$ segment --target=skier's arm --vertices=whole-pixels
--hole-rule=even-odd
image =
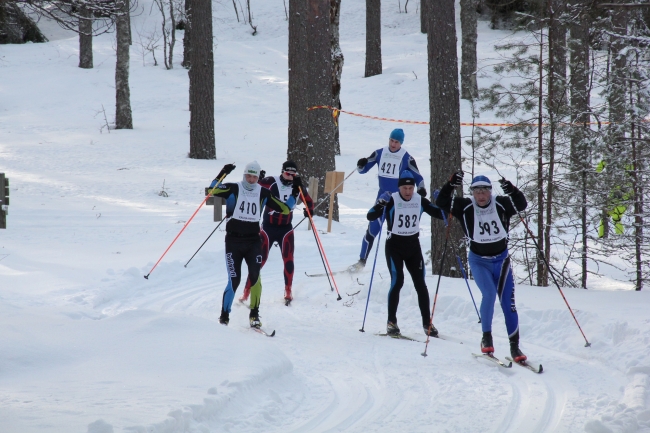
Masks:
[[[436,206],[437,206],[448,214],[450,213],[454,216],[458,218],[462,217],[463,209],[472,202],[469,198],[459,197],[455,197],[453,200],[453,209],[451,209],[453,191],[455,187],[448,182],[441,188],[441,190],[435,202]]]
[[[360,174],[365,174],[378,162],[380,155],[379,151],[375,151],[367,158],[361,158],[358,162],[357,169]]]
[[[279,213],[283,215],[289,215],[291,211],[294,207],[296,203],[296,199],[292,194],[284,203],[277,198],[267,189],[262,189],[260,194],[261,202],[262,207],[266,206]]]
[[[439,207],[432,203],[426,198],[422,197],[421,200],[422,211],[426,213],[432,217],[443,220],[442,211]]]
[[[259,180],[258,182],[260,185],[261,186],[266,189],[271,189],[271,188],[275,182],[275,178],[271,176],[270,177],[266,177]]]
[[[314,205],[313,200],[308,193],[307,190],[303,189],[303,194],[306,202],[304,203],[307,208],[308,208],[310,213],[313,214]]]
[[[419,172],[416,162],[413,157],[409,155],[407,165],[407,169],[413,173],[416,183],[416,190],[420,191],[424,188],[424,193],[423,197],[426,196],[426,189],[423,177]]]
[[[515,188],[515,189],[510,195],[510,197],[504,196],[497,196],[498,201],[503,205],[506,212],[506,216],[509,217],[513,216],[527,208],[527,201],[524,194],[520,190]]]

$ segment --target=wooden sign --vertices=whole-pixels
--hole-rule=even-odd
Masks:
[[[330,233],[332,224],[335,195],[343,192],[343,184],[345,177],[345,172],[326,172],[326,177],[324,191],[326,193],[330,193],[329,205],[328,222],[328,233]]]

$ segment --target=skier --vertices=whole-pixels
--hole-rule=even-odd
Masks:
[[[400,335],[396,316],[399,300],[399,294],[404,282],[404,264],[410,274],[417,294],[425,334],[437,337],[439,332],[431,322],[429,303],[430,299],[425,280],[426,273],[419,238],[421,213],[425,212],[435,218],[442,219],[441,210],[424,197],[415,193],[416,178],[410,171],[404,170],[400,175],[398,182],[398,192],[393,193],[385,192],[379,198],[376,205],[368,212],[367,217],[368,221],[376,221],[385,216],[387,223],[387,240],[385,246],[386,261],[391,275],[391,285],[388,295],[388,308],[387,335]]]
[[[259,164],[255,161],[246,165],[242,181],[235,183],[226,183],[215,187],[217,180],[225,174],[229,174],[236,166],[227,163],[211,185],[211,194],[226,199],[226,215],[231,218],[226,224],[225,251],[226,262],[229,279],[223,295],[221,314],[219,320],[220,324],[229,325],[229,315],[236,290],[241,280],[241,264],[245,259],[248,269],[249,277],[254,283],[251,289],[251,299],[249,320],[251,327],[260,328],[259,309],[262,287],[260,273],[262,258],[262,245],[259,222],[263,207],[267,206],[284,215],[289,215],[294,206],[298,188],[294,186],[292,193],[286,200],[286,204],[274,197],[269,190],[261,187],[258,182],[261,169]]]
[[[262,229],[260,233],[262,240],[262,260],[261,267],[263,268],[268,258],[269,249],[275,242],[279,245],[284,264],[284,276],[285,288],[284,297],[286,306],[292,301],[292,284],[294,269],[294,235],[292,223],[293,211],[285,215],[267,206],[264,211]],[[271,192],[274,197],[284,202],[292,195],[294,179],[298,179],[297,174],[297,164],[292,161],[285,161],[282,166],[282,172],[280,176],[271,176],[260,179],[259,184]],[[250,294],[251,282],[250,276],[246,282],[243,294],[239,301],[247,301]],[[303,187],[303,193],[307,202],[306,205],[313,214],[314,202]],[[303,210],[305,217],[308,211]]]
[[[422,197],[426,197],[427,192],[424,186],[424,180],[420,174],[415,161],[402,146],[405,135],[403,129],[395,129],[390,133],[388,146],[374,151],[368,158],[362,158],[358,160],[357,169],[360,174],[366,174],[376,163],[378,167],[378,175],[379,187],[377,199],[385,192],[394,193],[398,191],[398,181],[400,173],[405,170],[409,170],[414,175],[417,191]],[[369,223],[366,233],[363,239],[359,261],[348,269],[353,272],[362,269],[372,248],[374,241],[380,230],[380,224],[377,219]]]
[[[495,351],[491,332],[495,300],[498,295],[505,319],[506,328],[509,336],[511,355],[515,362],[525,361],[527,357],[519,349],[519,337],[518,316],[515,303],[515,289],[507,243],[510,218],[527,207],[526,197],[511,182],[503,178],[499,182],[504,193],[509,196],[492,196],[492,184],[486,176],[479,175],[473,178],[470,188],[471,198],[451,197],[455,187],[462,186],[463,172],[459,171],[452,174],[449,181],[442,188],[435,203],[443,210],[449,212],[461,222],[470,248],[468,259],[473,276],[482,294],[482,300],[480,308],[483,335],[481,343],[481,352],[491,354]]]

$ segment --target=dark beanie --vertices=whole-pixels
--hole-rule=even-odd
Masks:
[[[398,181],[398,186],[410,185],[415,186],[415,179],[412,173],[408,170],[405,170],[401,172],[400,177]]]
[[[282,164],[282,171],[297,173],[298,169],[297,168],[297,164],[294,162],[290,160],[287,161]]]

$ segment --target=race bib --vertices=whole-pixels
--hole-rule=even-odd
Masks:
[[[259,222],[261,214],[260,203],[261,186],[258,184],[250,191],[244,188],[242,182],[239,182],[239,192],[237,201],[232,218],[247,222]]]
[[[421,211],[421,196],[415,193],[409,201],[403,200],[398,192],[392,194],[394,205],[394,219],[391,233],[396,235],[405,236],[410,236],[419,233],[419,227]]]
[[[400,150],[394,153],[390,153],[389,146],[383,149],[381,158],[380,159],[378,167],[379,172],[378,175],[385,178],[398,179],[400,174],[400,168],[403,157],[406,152],[405,148],[400,148]]]
[[[496,201],[492,197],[490,204],[485,208],[479,207],[474,198],[470,197],[473,203],[474,215],[474,227],[472,241],[479,243],[490,243],[497,242],[507,237],[507,233],[502,224],[498,216],[496,205]]]

